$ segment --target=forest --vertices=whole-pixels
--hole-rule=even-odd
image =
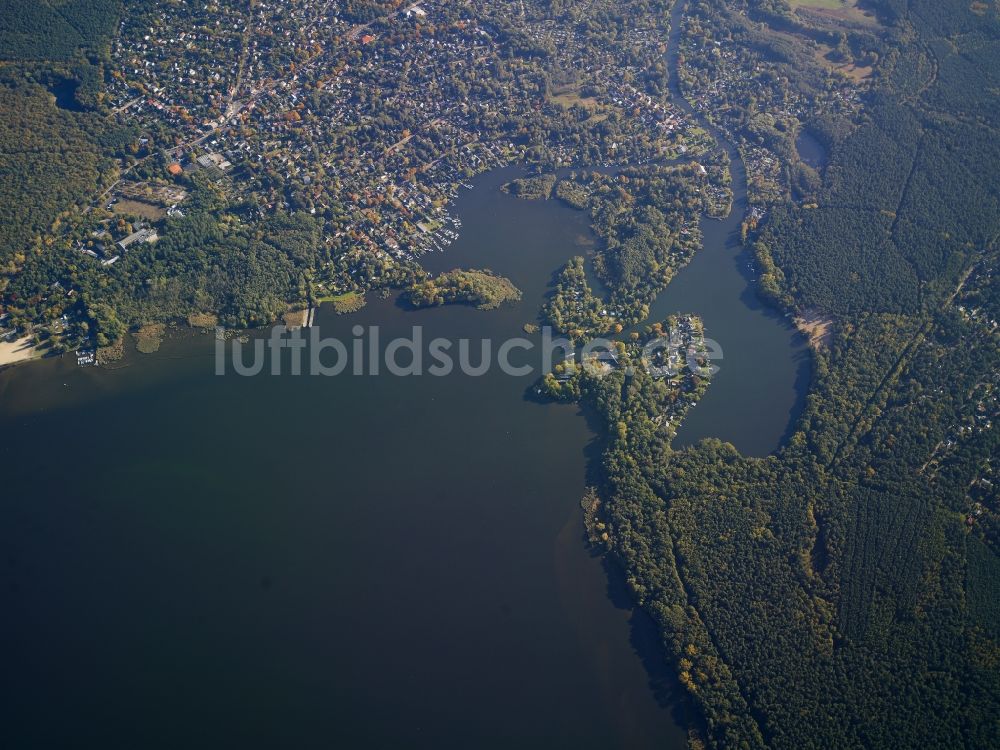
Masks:
[[[14,326],[25,330],[33,320],[55,320],[67,310],[81,311],[80,327],[89,327],[86,304],[78,297],[57,298],[49,291],[61,280],[69,281],[76,272],[71,260],[54,254],[60,238],[93,196],[117,179],[118,159],[127,155],[127,147],[137,136],[132,128],[111,123],[91,106],[101,86],[110,35],[114,30],[121,6],[119,0],[64,0],[46,2],[0,1],[0,55],[7,61],[0,70],[0,309],[10,312]],[[68,90],[65,102],[54,92]],[[60,352],[65,346],[59,343],[53,351]]]
[[[597,513],[607,529],[609,551],[623,566],[633,594],[660,626],[663,643],[703,720],[698,739],[714,747],[994,747],[1000,734],[1000,651],[996,581],[1000,570],[997,477],[1000,357],[997,311],[997,121],[991,89],[999,63],[1000,20],[995,9],[961,2],[871,2],[884,25],[870,90],[855,118],[814,121],[831,155],[807,199],[794,195],[794,180],[785,181],[785,195],[748,234],[762,265],[762,292],[789,314],[812,309],[830,318],[836,331],[829,343],[814,350],[813,380],[805,409],[788,444],[767,459],[748,458],[716,439],[676,451],[650,418],[662,405],[640,371],[632,380],[620,373],[569,392],[597,409],[605,423],[604,478]],[[716,34],[746,22],[745,9],[779,34],[804,23],[784,1],[699,5],[698,32]],[[735,114],[724,122],[739,138],[751,124]]]
[[[216,313],[225,325],[242,328],[268,323],[280,317],[290,303],[307,303],[310,292],[306,263],[316,251],[318,236],[316,223],[309,215],[277,215],[258,228],[219,219],[219,195],[207,188],[195,195],[188,215],[167,220],[159,240],[127,252],[114,266],[102,267],[80,253],[70,257],[43,254],[29,256],[23,269],[8,285],[7,294],[14,299],[26,298],[45,279],[54,279],[80,290],[71,304],[83,306],[87,316],[79,318],[80,336],[95,335],[99,346],[107,346],[132,326],[185,317],[192,312]],[[30,315],[44,313],[47,306],[66,304],[54,295],[47,298],[28,298],[23,309]],[[137,288],[135,280],[140,274],[144,282]]]
[[[0,5],[0,58],[8,60],[68,60],[76,56],[82,48],[96,48],[113,32],[118,13],[121,7],[121,0],[1,0]]]

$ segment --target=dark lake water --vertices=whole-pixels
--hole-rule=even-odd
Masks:
[[[80,83],[72,79],[60,79],[57,83],[49,87],[49,91],[55,98],[57,106],[61,109],[78,112],[85,111],[76,98],[76,93]]]
[[[194,336],[167,342],[155,356],[130,355],[124,368],[110,372],[78,367],[66,357],[0,373],[0,422],[4,486],[0,508],[0,637],[4,644],[4,734],[18,747],[591,747],[682,748],[684,738],[651,621],[632,610],[619,580],[585,550],[579,502],[596,444],[575,407],[536,404],[523,398],[532,380],[492,372],[482,377],[215,377],[212,339]],[[456,306],[409,313],[390,300],[374,300],[356,316],[319,315],[322,334],[350,340],[354,324],[378,324],[383,341],[422,325],[427,336],[508,338],[535,317],[551,273],[590,239],[585,215],[557,204],[519,201],[496,191],[505,175],[493,173],[461,196],[462,239],[428,265],[487,265],[511,277],[524,293],[523,302],[489,313]]]

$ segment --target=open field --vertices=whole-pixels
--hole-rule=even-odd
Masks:
[[[853,62],[839,62],[832,60],[829,56],[834,50],[833,48],[820,43],[816,54],[816,58],[818,62],[828,69],[842,73],[857,82],[863,81],[869,78],[875,70],[872,66],[861,66],[857,65]]]
[[[578,105],[591,112],[597,109],[599,105],[595,97],[581,97],[577,92],[565,92],[562,93],[550,95],[550,101],[567,109],[575,105]]]
[[[166,212],[161,208],[144,202],[126,199],[123,199],[114,204],[113,211],[118,214],[125,214],[137,216],[153,221],[157,221],[165,216]]]
[[[878,21],[872,12],[859,7],[857,0],[789,0],[789,3],[794,11],[801,11],[800,15],[824,18],[837,21],[867,26],[878,26]]]
[[[866,81],[873,73],[875,69],[871,66],[857,65],[853,59],[843,60],[834,59],[835,48],[816,39],[804,29],[800,31],[782,30],[770,28],[769,32],[775,36],[786,39],[795,44],[807,43],[816,45],[814,57],[817,62],[825,68],[831,71],[836,71],[857,82]],[[814,15],[813,20],[819,23],[824,19]],[[809,21],[808,17],[802,20]]]
[[[577,106],[584,108],[591,115],[587,122],[596,123],[605,120],[609,115],[609,109],[606,105],[602,106],[596,97],[590,96],[581,96],[579,92],[579,86],[554,87],[548,97],[549,101],[565,109]]]
[[[283,319],[285,326],[289,329],[302,328],[307,324],[309,315],[309,309],[303,309],[299,310],[289,311],[283,314]]]
[[[810,346],[816,350],[824,349],[828,344],[833,334],[833,321],[829,316],[825,316],[818,311],[810,309],[803,312],[801,316],[794,318],[795,327],[808,338]]]
[[[839,10],[848,5],[854,5],[854,2],[844,2],[844,0],[789,0],[789,3],[794,10],[801,7],[825,9],[832,10]]]

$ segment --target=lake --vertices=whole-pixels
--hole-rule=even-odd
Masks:
[[[69,357],[0,372],[3,479],[0,593],[4,613],[6,730],[23,746],[250,746],[481,747],[540,746],[683,748],[686,737],[652,622],[632,609],[620,581],[585,549],[579,501],[599,446],[576,407],[537,404],[524,397],[534,379],[506,376],[494,369],[483,377],[215,377],[212,338],[192,335],[168,340],[155,355],[130,354],[119,370],[79,369]],[[428,266],[484,265],[509,276],[525,292],[522,302],[489,313],[456,306],[409,313],[391,300],[373,299],[360,314],[342,317],[320,312],[322,335],[350,339],[354,324],[378,325],[384,341],[422,325],[425,337],[507,338],[535,319],[552,272],[592,240],[585,215],[553,202],[524,202],[496,190],[513,172],[484,175],[458,199],[462,238]]]
[[[55,99],[56,105],[61,109],[77,112],[81,112],[85,109],[80,104],[76,98],[76,93],[79,87],[79,82],[72,79],[59,79],[57,82],[49,86],[49,91]]]
[[[728,147],[735,202],[728,218],[721,220],[703,217],[700,223],[703,236],[703,248],[676,276],[650,307],[651,320],[661,320],[674,313],[695,313],[703,319],[706,336],[718,343],[723,357],[714,363],[719,368],[703,398],[688,412],[677,433],[673,446],[681,449],[705,438],[715,437],[730,442],[746,456],[764,456],[776,450],[793,432],[796,418],[801,412],[811,376],[811,358],[806,341],[782,315],[762,302],[757,293],[754,253],[742,243],[740,229],[747,208],[745,167],[732,147]]]

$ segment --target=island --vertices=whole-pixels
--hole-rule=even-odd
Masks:
[[[404,297],[412,306],[419,308],[454,303],[468,304],[482,310],[496,309],[506,302],[515,301],[521,299],[521,293],[510,280],[488,270],[464,269],[456,269],[416,283],[406,290]]]

